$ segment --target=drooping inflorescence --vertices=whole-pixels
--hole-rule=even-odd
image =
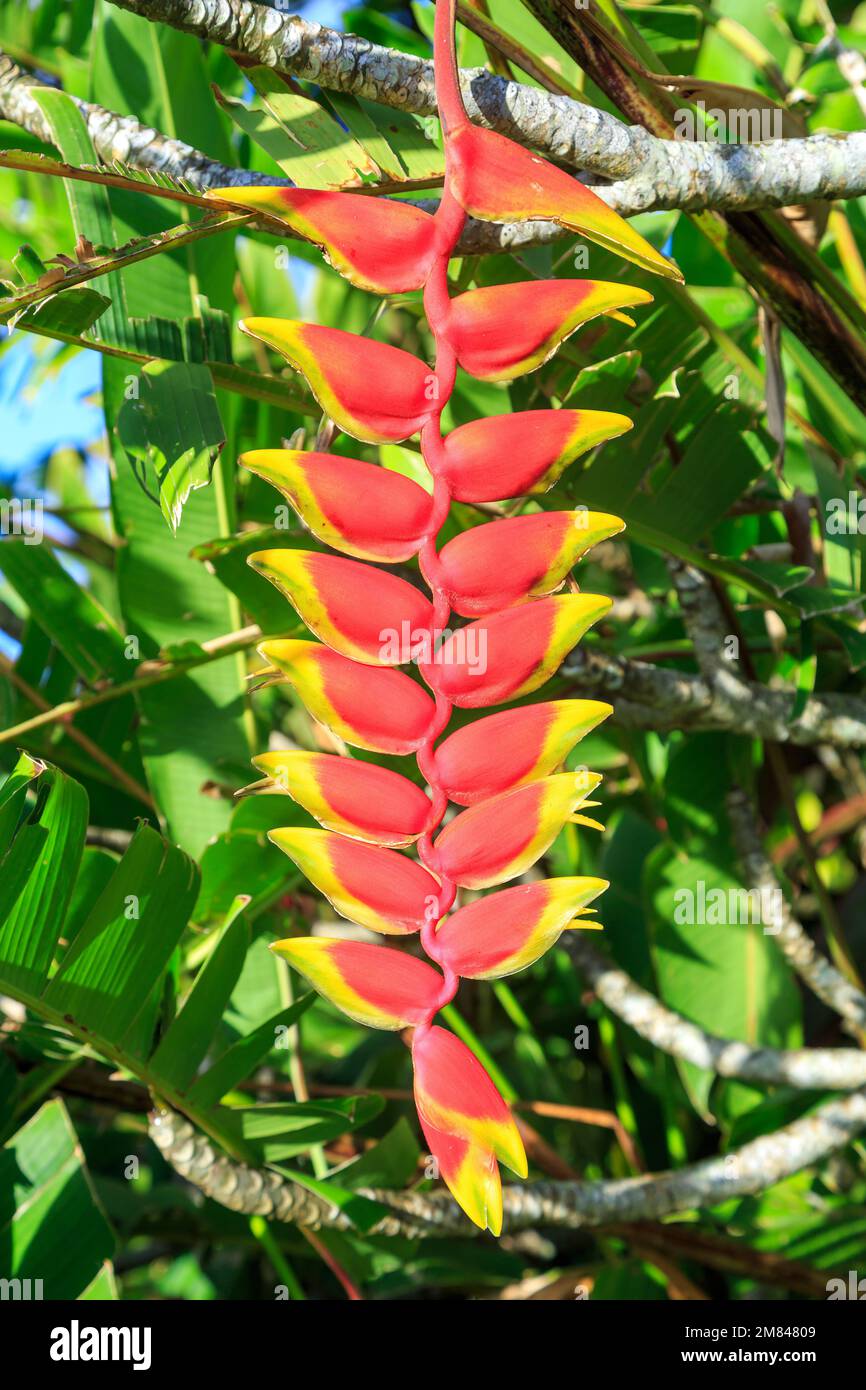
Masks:
[[[286,790],[323,828],[277,828],[270,836],[343,916],[380,934],[419,934],[423,950],[438,970],[408,953],[362,942],[316,936],[277,942],[274,948],[347,1014],[371,1027],[411,1029],[416,1101],[421,1126],[444,1182],[473,1221],[499,1235],[503,1218],[498,1160],[525,1177],[526,1155],[510,1110],[472,1051],[432,1020],[454,997],[460,978],[495,979],[532,964],[570,927],[591,924],[589,903],[608,885],[598,878],[572,877],[524,882],[454,908],[458,889],[494,889],[526,873],[569,821],[595,826],[583,813],[600,776],[560,771],[575,744],[611,712],[601,701],[558,700],[491,713],[444,736],[453,711],[507,705],[539,689],[611,602],[603,596],[558,591],[586,549],[623,529],[618,517],[585,511],[532,513],[477,525],[436,549],[451,502],[489,503],[545,491],[578,455],[631,427],[625,415],[551,408],[471,421],[442,436],[441,419],[459,367],[478,379],[506,382],[541,365],[576,328],[599,314],[617,315],[652,298],[645,290],[597,281],[551,280],[479,288],[451,297],[447,270],[468,216],[493,221],[552,219],[645,268],[679,279],[677,270],[587,188],[521,146],[470,124],[461,97],[454,48],[454,0],[438,0],[434,45],[438,103],[446,154],[445,182],[437,213],[358,194],[272,187],[221,190],[218,196],[279,221],[323,249],[330,263],[356,286],[384,295],[423,289],[424,312],[437,349],[434,368],[403,350],[337,329],[267,318],[248,319],[243,330],[283,354],[307,379],[321,407],[343,432],[374,445],[418,436],[433,490],[371,463],[321,452],[260,449],[241,462],[281,490],[315,536],[340,554],[290,549],[259,551],[249,562],[284,593],[318,641],[278,640],[261,645],[262,657],[291,684],[312,715],[350,745],[381,754],[415,754],[428,794],[403,775],[361,759],[301,751],[273,752],[255,758],[263,790]],[[381,567],[416,558],[430,594]],[[417,663],[424,686],[396,667]],[[449,802],[463,809],[441,829]]]

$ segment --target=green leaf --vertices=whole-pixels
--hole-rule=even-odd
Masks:
[[[163,514],[173,533],[177,531],[184,505],[191,492],[209,484],[214,465],[225,442],[225,435],[210,374],[205,366],[186,363],[153,362],[146,365],[139,376],[139,395],[125,401],[117,417],[116,431],[119,443],[133,462],[145,492],[157,495]]]
[[[181,850],[168,846],[156,832],[145,826],[138,829],[117,869],[79,931],[43,997],[45,1005],[80,1028],[122,1044],[150,996],[186,926],[197,894],[198,874],[195,865]]]
[[[282,1104],[260,1104],[232,1109],[231,1122],[236,1124],[244,1140],[256,1153],[260,1161],[271,1164],[299,1155],[318,1145],[329,1143],[343,1134],[364,1126],[381,1113],[385,1102],[378,1096],[353,1097]]]
[[[745,890],[732,876],[709,860],[681,857],[662,844],[649,858],[644,873],[644,890],[653,922],[653,952],[661,997],[666,1004],[715,1035],[778,1047],[796,1046],[801,1042],[800,997],[787,963],[764,928],[773,926],[771,903],[764,907],[761,921],[744,924]],[[680,1071],[699,1111],[707,1117],[713,1074],[683,1063]]]
[[[11,865],[20,852],[23,862],[32,864],[31,873],[15,895],[14,906],[4,901],[0,907],[0,991],[29,1001],[40,994],[59,938],[81,858],[88,816],[88,799],[82,787],[57,769],[49,768],[41,775],[36,805],[14,838],[3,863]]]
[[[84,119],[71,97],[59,90],[33,88],[33,95],[51,129],[54,142],[66,162],[77,165],[97,162]],[[95,184],[70,181],[66,183],[75,234],[86,238],[95,246],[112,247],[115,243],[110,206],[106,188]],[[113,273],[106,278],[110,300],[101,316],[96,336],[112,344],[124,345],[128,343],[128,312],[122,278]]]
[[[0,561],[4,575],[29,608],[34,618],[85,681],[91,685],[107,678],[120,680],[130,677],[130,665],[125,658],[123,637],[115,622],[86,589],[72,577],[46,545],[31,545],[20,539],[8,539],[3,546]]]
[[[227,924],[197,977],[184,1004],[161,1040],[151,1060],[153,1069],[179,1091],[185,1091],[191,1084],[212,1040],[242,970],[249,941],[249,930],[243,910],[247,902],[246,898],[236,900],[238,911]]]
[[[334,1170],[334,1174],[341,1185],[345,1188],[355,1189],[359,1187],[403,1189],[416,1177],[421,1152],[415,1135],[405,1117],[401,1117],[386,1135],[356,1158]]]
[[[246,71],[261,100],[251,107],[217,92],[219,103],[243,131],[266,152],[293,182],[306,187],[325,188],[354,187],[381,179],[381,172],[364,149],[319,103],[288,87],[269,68],[255,67]]]
[[[0,1247],[4,1252],[2,1277],[31,1281],[29,1297],[56,1300],[103,1296],[92,1292],[95,1280],[103,1290],[113,1284],[113,1275],[105,1263],[113,1254],[114,1238],[97,1198],[66,1108],[58,1099],[45,1104],[0,1150],[0,1190],[11,1199],[12,1215],[0,1217]],[[41,1290],[36,1293],[33,1281],[41,1281]]]
[[[190,1102],[199,1107],[207,1108],[220,1100],[263,1061],[285,1035],[285,1031],[301,1017],[315,1000],[315,993],[310,991],[292,1004],[266,1020],[258,1027],[228,1048],[196,1082],[189,1091]]]

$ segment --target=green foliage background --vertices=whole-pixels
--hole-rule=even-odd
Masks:
[[[138,190],[62,180],[34,169],[0,169],[0,314],[16,323],[0,354],[30,334],[33,392],[76,352],[100,351],[105,434],[98,465],[110,482],[110,506],[99,503],[83,456],[61,448],[40,464],[37,488],[49,498],[45,544],[7,535],[0,551],[0,625],[13,644],[1,667],[0,994],[8,999],[0,1080],[0,1273],[46,1279],[46,1297],[272,1298],[275,1284],[315,1299],[345,1296],[319,1250],[291,1226],[268,1232],[181,1186],[145,1136],[146,1086],[176,1105],[233,1154],[325,1181],[338,1205],[358,1186],[426,1187],[401,1040],[361,1029],[303,991],[266,944],[308,926],[327,909],[264,836],[273,825],[313,823],[285,797],[232,798],[272,732],[312,748],[318,735],[284,685],[249,694],[257,627],[269,635],[300,631],[287,607],[243,561],[255,548],[312,543],[264,484],[234,467],[238,453],[316,434],[319,413],[304,384],[235,331],[244,313],[295,316],[371,334],[426,357],[431,349],[418,295],[380,303],[338,278],[312,249]],[[693,672],[696,666],[664,555],[697,565],[722,588],[760,683],[796,689],[863,693],[863,535],[829,533],[827,505],[862,493],[864,412],[790,330],[769,363],[754,290],[685,213],[641,216],[639,230],[678,260],[686,289],[643,277],[656,297],[633,330],[605,319],[571,340],[544,369],[505,388],[459,378],[444,424],[553,403],[627,411],[636,429],[572,468],[541,506],[587,505],[621,514],[629,530],[580,567],[580,587],[614,596],[613,616],[586,642],[587,649]],[[610,722],[582,743],[574,759],[603,771],[604,839],[567,828],[548,855],[552,874],[599,873],[612,880],[602,911],[611,956],[670,1007],[716,1034],[779,1048],[844,1041],[837,1018],[804,993],[776,945],[755,926],[678,926],[676,890],[741,885],[724,803],[739,785],[756,801],[785,894],[824,949],[829,910],[861,971],[866,965],[862,754],[851,749],[789,748],[777,756],[743,731],[671,730],[659,711],[659,730]],[[217,161],[311,183],[434,181],[442,160],[431,123],[299,84],[291,96],[261,70],[243,73],[224,51],[95,0],[0,0],[0,47],[55,86],[38,97],[53,143],[0,122],[0,148],[93,165],[93,146],[69,92],[187,141]],[[464,982],[451,1018],[514,1098],[600,1112],[596,1120],[522,1112],[540,1137],[532,1171],[597,1179],[680,1166],[779,1128],[823,1098],[721,1080],[655,1051],[589,996],[561,948],[523,974],[492,986]],[[692,1281],[712,1298],[744,1297],[756,1288],[751,1252],[779,1253],[830,1274],[866,1262],[866,1151],[856,1142],[830,1163],[677,1223],[738,1242],[740,1265],[724,1271],[686,1253],[657,1260],[622,1234],[559,1236],[533,1244],[386,1239],[355,1231],[319,1240],[364,1297],[497,1296],[539,1275],[566,1299],[583,1278],[596,1298],[665,1299]],[[810,0],[621,4],[625,41],[658,69],[746,87],[775,100],[797,89],[792,108],[804,131],[861,129],[864,112],[832,57],[819,54],[827,14]],[[866,226],[861,202],[812,210],[821,229],[814,258],[861,330],[866,304]],[[492,21],[591,103],[614,108],[519,0],[487,0]],[[82,236],[100,253],[168,233],[166,249],[141,261],[119,253],[109,274],[14,306]],[[465,260],[454,268],[460,287],[583,272],[566,241],[516,254]],[[410,53],[428,54],[433,8],[383,3],[345,12],[344,28]],[[866,54],[866,7],[833,7],[844,43]],[[364,448],[364,456],[411,475],[420,467],[414,447]],[[782,372],[787,386],[783,430],[768,424],[768,379]],[[810,544],[792,544],[791,502],[809,498]],[[593,248],[593,278],[641,277]],[[462,29],[462,63],[489,62],[483,42]],[[472,507],[454,507],[451,534],[482,519]],[[793,1297],[784,1284],[757,1280],[764,1296]],[[71,700],[69,718],[31,721]],[[575,1029],[588,1023],[590,1047],[575,1048]],[[115,1069],[131,1084],[109,1095]]]

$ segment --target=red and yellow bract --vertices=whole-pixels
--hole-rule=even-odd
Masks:
[[[460,977],[494,979],[533,964],[570,927],[593,927],[591,903],[608,885],[592,876],[545,879],[499,888],[532,869],[567,822],[595,826],[585,812],[599,775],[560,771],[576,743],[610,713],[610,705],[590,700],[555,700],[498,711],[443,736],[453,709],[475,710],[517,701],[542,686],[611,603],[605,596],[558,591],[585,550],[623,529],[619,517],[582,510],[531,513],[478,526],[436,548],[451,502],[488,503],[545,491],[579,455],[630,429],[628,417],[608,412],[548,408],[468,422],[442,437],[441,418],[459,367],[482,379],[506,381],[540,366],[572,332],[597,314],[629,320],[623,311],[650,301],[649,293],[620,284],[566,279],[484,287],[451,297],[447,269],[469,215],[492,221],[551,219],[654,273],[680,279],[677,269],[582,184],[504,137],[471,126],[462,101],[454,53],[454,0],[438,0],[434,43],[438,107],[445,140],[446,181],[435,217],[402,204],[355,194],[289,189],[222,190],[214,196],[258,212],[321,247],[334,267],[357,286],[383,294],[423,288],[426,318],[437,348],[434,368],[407,352],[334,328],[260,317],[242,326],[304,374],[323,409],[339,428],[361,441],[383,444],[418,434],[431,488],[358,459],[293,449],[258,450],[243,457],[247,467],[282,491],[316,538],[341,554],[293,549],[259,551],[249,562],[283,592],[321,644],[302,640],[269,640],[259,648],[269,671],[289,681],[313,717],[351,746],[384,754],[414,754],[429,792],[393,771],[336,754],[272,751],[253,760],[263,778],[252,790],[281,791],[294,798],[323,828],[278,828],[269,835],[344,918],[382,935],[414,935],[438,971],[404,950],[320,936],[279,941],[275,948],[324,995],[353,1018],[378,1028],[411,1028],[417,1114],[441,1176],[472,1221],[498,1235],[504,1218],[499,1162],[525,1177],[527,1160],[512,1113],[474,1053],[432,1019],[454,997]],[[408,580],[364,562],[399,564],[416,556],[431,598]],[[452,911],[458,889],[501,888]],[[425,686],[393,667],[416,662]],[[449,800],[464,808],[442,827]],[[449,629],[451,612],[473,621]]]

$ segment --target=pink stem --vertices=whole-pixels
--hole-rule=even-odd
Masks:
[[[434,30],[434,51],[435,81],[439,114],[444,133],[453,134],[458,128],[469,124],[460,89],[456,57],[455,30],[456,0],[437,0]]]
[[[451,492],[443,472],[444,454],[441,415],[453,390],[456,373],[456,356],[448,336],[450,309],[448,263],[465,225],[466,215],[446,187],[436,214],[436,256],[424,289],[425,314],[436,344],[435,375],[437,409],[421,432],[421,452],[434,481],[434,501],[430,523],[418,559],[433,600],[431,681],[436,699],[436,714],[429,735],[416,754],[418,766],[431,791],[431,810],[417,849],[422,863],[439,881],[439,890],[428,908],[420,936],[423,951],[442,969],[442,985],[433,1007],[415,1030],[415,1042],[430,1031],[435,1014],[452,1000],[458,988],[459,978],[441,961],[437,938],[437,924],[450,910],[456,898],[456,884],[443,873],[433,838],[449,804],[436,767],[434,744],[449,722],[453,705],[438,687],[435,670],[436,651],[451,614],[450,596],[435,541],[449,511]],[[467,120],[460,96],[453,50],[454,0],[439,0],[436,16],[435,47],[439,113],[446,133]]]

